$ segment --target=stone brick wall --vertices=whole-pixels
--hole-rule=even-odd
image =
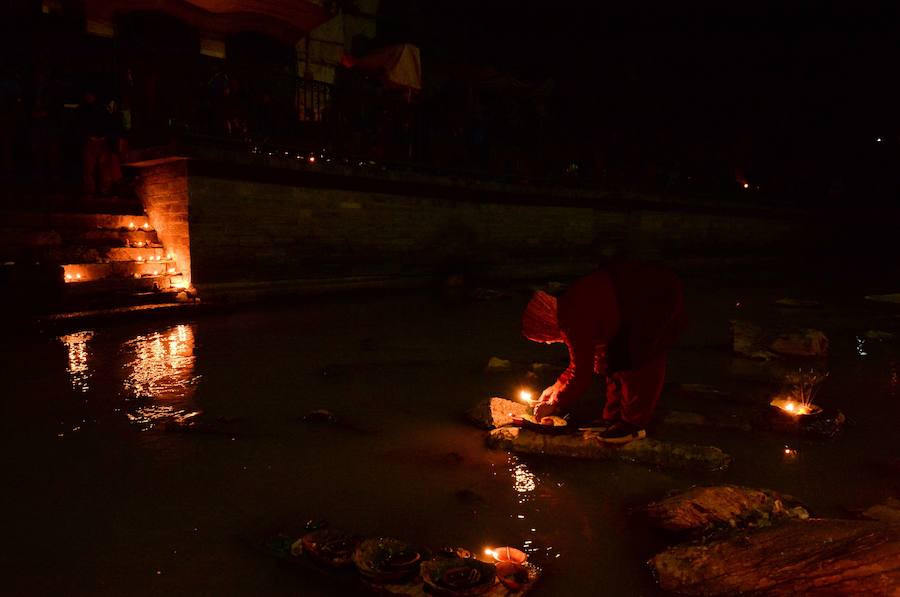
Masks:
[[[678,265],[755,260],[776,255],[791,235],[788,218],[756,213],[740,214],[659,206],[638,208],[540,204],[532,200],[518,202],[514,196],[500,201],[479,199],[477,191],[462,191],[454,198],[294,185],[191,173],[189,181],[194,278],[198,287],[228,283],[258,283],[331,277],[443,275],[461,273],[479,276],[519,277],[576,274],[605,256],[622,255],[659,259]]]
[[[147,214],[150,222],[167,251],[174,252],[177,266],[186,284],[190,286],[192,277],[191,248],[191,238],[188,219],[189,209],[187,162],[185,158],[172,157],[132,163],[128,165],[136,176],[136,190]]]

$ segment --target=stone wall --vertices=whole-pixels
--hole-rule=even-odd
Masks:
[[[190,287],[192,276],[191,249],[191,233],[188,220],[189,206],[187,163],[186,158],[172,157],[131,163],[127,165],[136,177],[136,191],[150,222],[167,251],[173,253],[184,284]]]
[[[622,255],[666,261],[681,269],[756,263],[789,255],[797,239],[790,213],[768,209],[704,205],[644,198],[568,193],[563,188],[550,192],[472,184],[449,186],[438,181],[366,178],[341,172],[305,172],[279,167],[168,158],[129,164],[137,176],[136,188],[151,222],[167,250],[175,252],[179,268],[202,294],[241,294],[249,290],[254,296],[296,291],[399,284],[418,285],[460,273],[474,278],[535,279],[578,275],[608,256]]]
[[[258,288],[279,280],[281,289],[288,280],[422,277],[460,273],[478,277],[533,278],[578,274],[605,256],[620,255],[660,259],[682,268],[752,262],[781,255],[791,235],[790,218],[773,212],[695,209],[661,203],[630,206],[621,202],[605,207],[601,201],[568,201],[481,193],[475,188],[428,196],[427,190],[386,192],[362,190],[354,181],[305,184],[284,179],[276,182],[232,172],[220,174],[192,166],[189,182],[194,281],[203,294],[204,287],[254,285]]]

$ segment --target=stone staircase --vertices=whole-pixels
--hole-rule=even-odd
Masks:
[[[42,312],[72,312],[151,304],[164,304],[187,300],[186,292],[188,284],[178,267],[178,255],[163,246],[145,214],[138,208],[131,214],[57,213],[17,213],[3,214],[4,220],[0,230],[0,254],[3,262],[4,282],[13,295]]]

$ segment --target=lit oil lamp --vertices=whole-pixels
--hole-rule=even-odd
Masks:
[[[519,398],[522,402],[529,403],[533,402],[533,392],[527,389],[521,389],[518,394]]]
[[[150,228],[150,227],[149,223],[145,222],[142,227],[143,227],[144,230],[149,230]]]
[[[817,405],[796,400],[789,398],[775,398],[769,404],[779,409],[785,414],[798,417],[820,413],[822,409]]]
[[[72,280],[73,276],[71,275],[73,274],[67,273],[65,275],[65,280],[68,281]]]
[[[136,227],[134,223],[135,222],[129,222],[128,227],[130,230],[134,230]]]
[[[169,274],[171,274],[175,273],[176,269],[177,268],[171,267],[167,270]]]
[[[486,548],[484,554],[492,558],[497,562],[511,562],[517,564],[524,564],[527,560],[527,555],[522,551],[516,548],[508,546],[495,548]]]
[[[76,279],[80,280],[82,278],[82,274],[80,273],[76,273],[75,276]]]
[[[136,261],[141,262],[143,262],[144,259],[142,255],[141,257],[140,255],[136,257]]]

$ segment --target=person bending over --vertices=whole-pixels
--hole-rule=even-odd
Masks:
[[[664,383],[667,353],[686,326],[682,284],[674,272],[660,264],[631,260],[615,260],[600,266],[597,270],[575,281],[558,299],[542,291],[536,292],[525,309],[522,320],[522,334],[530,340],[543,343],[565,342],[569,352],[570,364],[553,385],[544,390],[534,408],[534,416],[539,418],[568,411],[591,384],[594,374],[604,376],[606,384],[606,400],[603,415],[605,429],[600,435],[601,440],[610,443],[625,443],[646,437],[645,429],[652,416]]]

